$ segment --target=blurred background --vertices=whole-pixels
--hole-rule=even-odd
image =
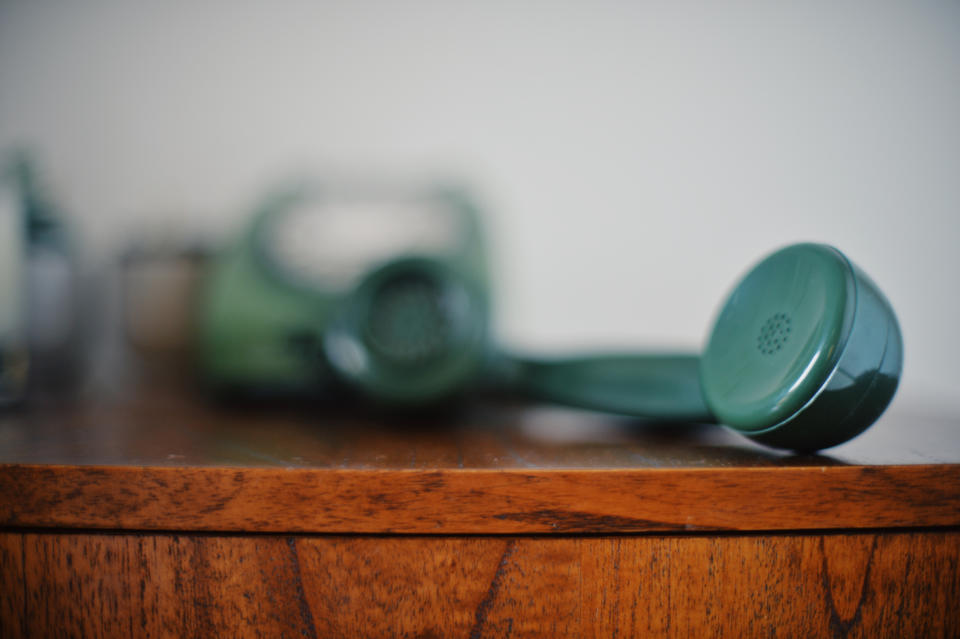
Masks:
[[[292,175],[363,172],[417,179],[455,178],[467,182],[488,216],[496,286],[495,329],[500,342],[521,350],[549,352],[593,348],[699,349],[725,294],[751,264],[775,248],[798,241],[822,241],[840,248],[878,282],[899,314],[905,338],[905,371],[897,404],[933,411],[960,410],[960,343],[955,334],[960,308],[960,2],[939,3],[311,2],[0,2],[0,151],[19,146],[33,151],[77,235],[82,270],[93,274],[144,235],[214,246],[239,230],[266,189]]]

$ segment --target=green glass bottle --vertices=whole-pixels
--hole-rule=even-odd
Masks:
[[[13,178],[19,189],[19,196],[26,227],[27,247],[25,264],[27,333],[30,358],[30,385],[32,389],[47,391],[65,391],[75,388],[80,378],[82,363],[79,279],[78,259],[74,234],[68,218],[51,196],[42,172],[25,152],[14,154],[12,166]]]
[[[15,404],[23,398],[26,389],[29,357],[26,327],[26,291],[25,287],[27,242],[26,218],[22,202],[20,186],[16,173],[10,167],[0,175],[0,405]]]

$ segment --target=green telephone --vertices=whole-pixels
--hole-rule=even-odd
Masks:
[[[200,363],[204,377],[214,388],[252,393],[325,395],[335,392],[339,381],[379,401],[414,405],[437,401],[463,390],[479,377],[487,355],[489,306],[486,257],[478,213],[465,192],[452,188],[407,189],[373,185],[365,187],[302,185],[282,189],[266,199],[241,237],[217,258],[209,274],[201,316]]]
[[[479,214],[464,191],[441,189],[410,192],[375,189],[300,188],[283,191],[266,200],[241,238],[221,254],[211,272],[202,312],[200,354],[204,376],[215,387],[246,392],[331,393],[339,383],[360,390],[372,399],[397,405],[423,405],[441,400],[480,383],[536,399],[658,420],[722,423],[755,440],[774,447],[810,451],[837,445],[859,434],[878,418],[894,396],[902,367],[902,339],[893,309],[871,280],[835,248],[803,243],[778,250],[755,266],[733,290],[716,321],[704,354],[614,354],[545,359],[519,357],[494,350],[489,339],[489,281]]]

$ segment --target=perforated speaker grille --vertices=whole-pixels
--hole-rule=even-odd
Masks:
[[[760,352],[765,355],[772,355],[781,350],[783,346],[789,338],[791,330],[791,319],[786,313],[776,313],[767,319],[761,329],[757,339],[757,347]]]

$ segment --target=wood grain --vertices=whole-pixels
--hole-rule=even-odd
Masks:
[[[24,411],[0,414],[0,527],[51,527],[151,530],[275,532],[498,534],[598,532],[603,533],[691,530],[769,530],[960,526],[960,441],[958,420],[886,416],[865,437],[868,444],[852,456],[792,456],[759,447],[718,427],[645,424],[578,411],[486,403],[439,415],[363,415],[326,406],[273,406],[247,412],[216,407],[180,390],[152,387],[110,399],[30,404]]]
[[[185,535],[1,533],[0,636],[153,637],[656,637],[956,637],[960,629],[960,530],[917,533],[747,536],[485,537],[189,536]]]
[[[23,549],[22,536],[17,534],[6,534],[0,533],[0,637],[13,636],[27,636],[27,629],[26,584],[23,557]]]
[[[234,469],[216,467],[196,468],[80,467],[0,465],[0,526],[153,530],[276,532],[495,534],[540,533],[595,533],[708,530],[740,530],[745,531],[940,526],[960,526],[960,466],[936,466],[700,469],[481,471],[394,471]]]

